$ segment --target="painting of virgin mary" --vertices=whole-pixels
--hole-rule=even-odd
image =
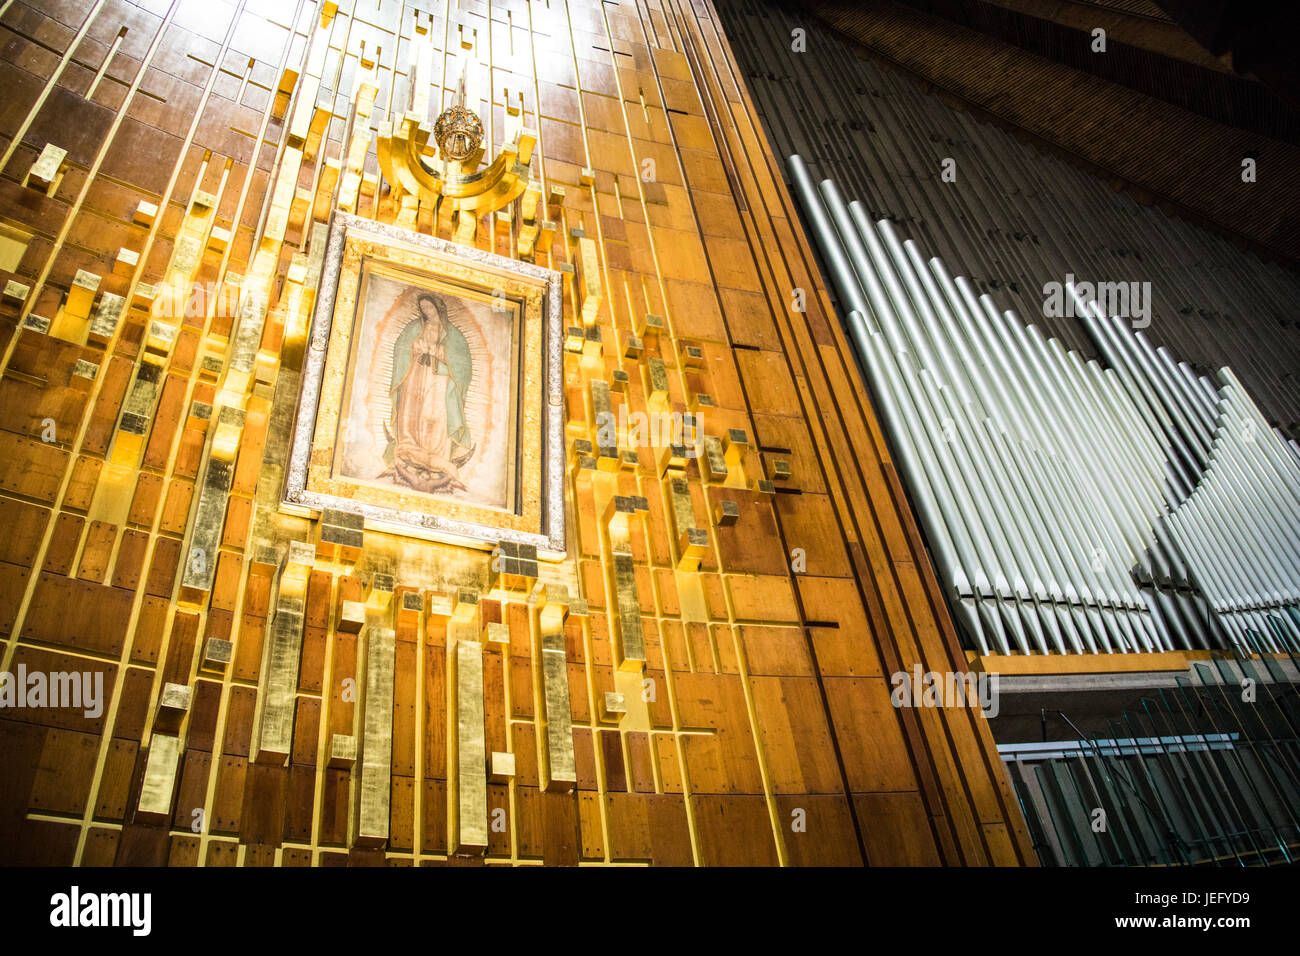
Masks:
[[[512,508],[515,416],[512,371],[515,358],[515,312],[495,307],[489,299],[382,272],[366,275],[345,415],[341,422],[342,473],[383,485],[500,508]]]
[[[473,362],[465,335],[448,320],[446,304],[441,296],[422,293],[417,299],[418,314],[403,329],[394,345],[390,397],[392,408],[390,424],[384,428],[389,439],[383,458],[390,468],[383,475],[423,492],[467,489],[459,479],[459,470],[474,456],[475,448],[465,414],[465,401],[473,375]]]

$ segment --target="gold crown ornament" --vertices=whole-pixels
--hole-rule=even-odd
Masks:
[[[457,104],[449,107],[435,120],[434,135],[441,155],[445,160],[462,162],[473,156],[483,144],[483,128],[479,117],[472,111],[462,105]]]

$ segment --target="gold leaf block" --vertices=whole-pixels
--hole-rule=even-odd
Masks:
[[[601,716],[603,721],[617,721],[622,719],[628,712],[624,693],[607,691],[603,695],[601,705]]]
[[[355,763],[357,748],[356,737],[353,735],[333,734],[331,738],[327,761],[329,767],[339,769],[351,769]]]
[[[352,601],[341,601],[339,607],[336,628],[339,632],[355,634],[359,633],[365,623],[366,613],[366,606],[364,602]]]
[[[205,642],[200,663],[200,671],[216,674],[224,674],[232,659],[233,653],[233,645],[231,641],[219,638],[208,638]]]
[[[498,784],[508,783],[515,775],[516,765],[514,753],[493,752],[490,757],[490,769],[489,778],[491,783]]]
[[[548,792],[568,792],[576,786],[576,761],[572,730],[568,676],[563,632],[558,630],[543,631],[543,646],[541,656],[545,711],[546,760],[544,786]]]
[[[483,681],[483,645],[476,641],[461,639],[455,645],[456,757],[456,792],[453,804],[453,852],[460,855],[479,854],[486,849],[488,841],[486,740]]]
[[[619,669],[624,671],[639,672],[644,668],[646,660],[643,634],[640,615],[640,604],[635,577],[635,571],[631,555],[626,553],[615,553],[613,570],[616,587],[616,614],[612,616],[615,622],[615,644],[616,662]]]
[[[136,823],[165,824],[170,819],[181,750],[181,741],[178,736],[156,733],[151,737],[148,755],[135,816]]]
[[[302,597],[285,593],[284,575],[282,575],[280,593],[271,627],[267,669],[263,683],[264,703],[259,726],[257,762],[283,764],[291,753],[295,712],[295,704],[304,622]]]
[[[390,628],[367,628],[366,682],[364,696],[363,736],[360,755],[361,769],[357,807],[355,845],[360,846],[381,846],[387,842],[389,835],[396,643],[395,632]]]
[[[67,154],[67,150],[48,142],[43,148],[30,170],[27,179],[27,184],[42,189],[47,189],[54,184],[58,177]]]
[[[190,709],[192,697],[192,688],[187,685],[168,682],[164,686],[159,696],[154,725],[155,730],[169,734],[177,734],[186,715]]]

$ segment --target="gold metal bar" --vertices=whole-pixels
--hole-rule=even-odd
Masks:
[[[714,509],[714,515],[715,523],[720,526],[729,526],[735,524],[739,516],[739,506],[737,501],[733,500],[721,500]]]
[[[514,754],[507,752],[493,752],[490,756],[490,779],[492,783],[499,784],[509,783],[516,773],[516,764]]]
[[[626,699],[624,693],[606,691],[603,695],[601,711],[601,720],[608,722],[616,722],[622,719],[627,713]]]
[[[332,768],[351,769],[355,763],[357,749],[355,735],[332,734],[327,764]]]
[[[483,673],[483,646],[480,642],[461,638],[455,643],[456,705],[457,734],[456,739],[456,795],[453,820],[454,852],[462,855],[480,853],[486,849],[488,840],[486,739]]]
[[[576,759],[573,740],[567,666],[563,631],[559,628],[543,630],[541,658],[545,714],[546,762],[544,782],[545,790],[553,792],[568,792],[576,786]]]
[[[598,257],[595,240],[585,236],[577,239],[577,255],[573,258],[577,273],[576,287],[579,291],[579,304],[582,321],[585,326],[591,326],[596,323],[603,298]]]
[[[615,552],[614,557],[614,566],[613,570],[616,592],[617,621],[615,646],[617,666],[620,670],[638,672],[642,671],[646,662],[643,633],[641,625],[639,596],[637,590],[633,560],[630,554]]]
[[[641,331],[641,335],[644,340],[649,343],[655,343],[659,341],[659,337],[666,327],[662,316],[654,313],[645,313]]]
[[[618,435],[617,418],[614,414],[609,384],[601,380],[591,380],[590,387],[596,434],[597,462],[600,471],[617,471],[620,464],[618,445]]]
[[[631,521],[639,510],[648,510],[648,502],[640,496],[615,496],[607,507],[604,518],[613,559],[612,582],[615,594],[615,614],[610,617],[615,640],[616,662],[620,670],[640,672],[645,664],[644,641],[640,617],[640,604],[631,549]]]
[[[362,515],[327,508],[322,510],[321,517],[318,525],[317,556],[326,560],[336,560],[346,564],[355,564],[359,558],[364,542],[364,519]]]
[[[177,736],[155,733],[151,736],[148,756],[135,817],[138,822],[164,824],[170,819],[181,750],[181,739]]]
[[[720,482],[724,482],[728,475],[728,467],[722,443],[718,438],[711,436],[706,436],[703,441],[705,454],[704,462],[709,480]]]
[[[355,844],[359,846],[381,846],[387,842],[389,834],[396,642],[393,628],[367,627],[366,683],[363,702],[364,710],[363,734],[360,753],[361,769],[357,807]]]
[[[366,605],[361,601],[340,601],[336,626],[336,630],[343,633],[359,633],[365,622],[366,614]]]
[[[200,671],[216,674],[223,674],[233,658],[233,642],[221,638],[211,637],[205,641],[199,667]]]
[[[241,297],[239,323],[231,351],[231,356],[225,386],[226,390],[238,395],[246,394],[253,379],[258,349],[262,338],[267,309],[267,302],[265,296],[250,288],[245,288]]]
[[[305,542],[291,542],[280,577],[275,616],[272,622],[266,675],[263,685],[265,697],[259,727],[256,762],[284,764],[292,748],[294,716],[304,619],[304,601],[307,575],[310,570],[311,546]]]
[[[303,599],[280,593],[270,635],[271,644],[264,687],[265,699],[261,716],[257,762],[283,764],[291,751],[294,719],[294,705],[303,632]]]
[[[210,591],[214,580],[218,548],[223,529],[230,488],[232,483],[235,452],[244,421],[244,411],[228,406],[222,408],[218,416],[217,426],[212,433],[207,465],[204,473],[180,590],[180,600],[193,604],[201,604]]]
[[[190,709],[192,697],[192,689],[189,685],[166,682],[163,687],[158,700],[154,723],[154,730],[172,734],[178,734],[185,717]]]
[[[653,412],[667,412],[669,404],[669,381],[665,365],[662,359],[652,357],[647,364],[649,381],[647,401],[647,408]]]
[[[125,297],[104,291],[100,298],[90,330],[89,340],[101,345],[106,345],[111,339],[116,329],[121,314],[126,304]]]
[[[67,150],[47,142],[31,167],[25,181],[25,185],[31,185],[47,191],[50,186],[54,184],[60,173],[67,155]]]
[[[603,354],[603,342],[600,327],[596,325],[585,327],[583,338],[582,353],[584,360],[595,362],[599,360]]]
[[[81,345],[87,341],[90,328],[89,316],[94,297],[100,285],[101,277],[86,270],[79,269],[75,276],[62,309],[57,315],[49,330],[50,336]]]
[[[110,460],[115,464],[136,467],[151,424],[163,374],[163,369],[146,355],[137,367],[126,399],[123,403]]]
[[[678,545],[678,570],[687,571],[698,570],[700,559],[704,554],[708,544],[708,532],[696,524],[693,503],[690,496],[688,482],[683,478],[673,478],[670,484],[670,495],[673,507],[674,527]]]
[[[743,429],[729,428],[724,445],[724,453],[725,459],[730,466],[740,468],[743,464],[744,454],[749,445],[747,434]]]

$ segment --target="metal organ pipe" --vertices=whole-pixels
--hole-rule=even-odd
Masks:
[[[898,384],[892,356],[876,356],[874,340],[880,341],[879,333],[871,332],[865,313],[854,308],[849,315],[848,334],[875,401],[876,410],[893,438],[893,452],[920,519],[929,532],[927,538],[956,616],[974,638],[982,653],[991,653],[978,618],[970,610],[981,588],[987,593],[987,582],[975,559],[963,521],[947,522],[940,515],[954,513],[950,500],[938,481],[942,472],[927,446],[918,447],[910,434],[915,415]],[[829,263],[844,300],[866,306],[854,271],[834,237],[834,230],[801,159],[792,156],[790,166],[795,190],[813,222],[819,245]],[[1001,641],[998,649],[1005,653],[1010,649]]]
[[[793,186],[847,313],[845,327],[936,563],[954,616],[972,646],[982,654],[1131,652],[1230,646],[1300,649],[1300,462],[1296,445],[1273,430],[1227,368],[1217,386],[1067,284],[1082,330],[1106,362],[1086,359],[977,292],[884,219],[873,222],[860,202],[847,202],[830,179],[816,185],[801,158],[792,155],[789,166]],[[1082,206],[1062,213],[1086,233],[1088,217]],[[980,186],[973,200],[981,210],[995,208]],[[1049,268],[1034,244],[1019,250]],[[967,222],[946,227],[964,233]]]

